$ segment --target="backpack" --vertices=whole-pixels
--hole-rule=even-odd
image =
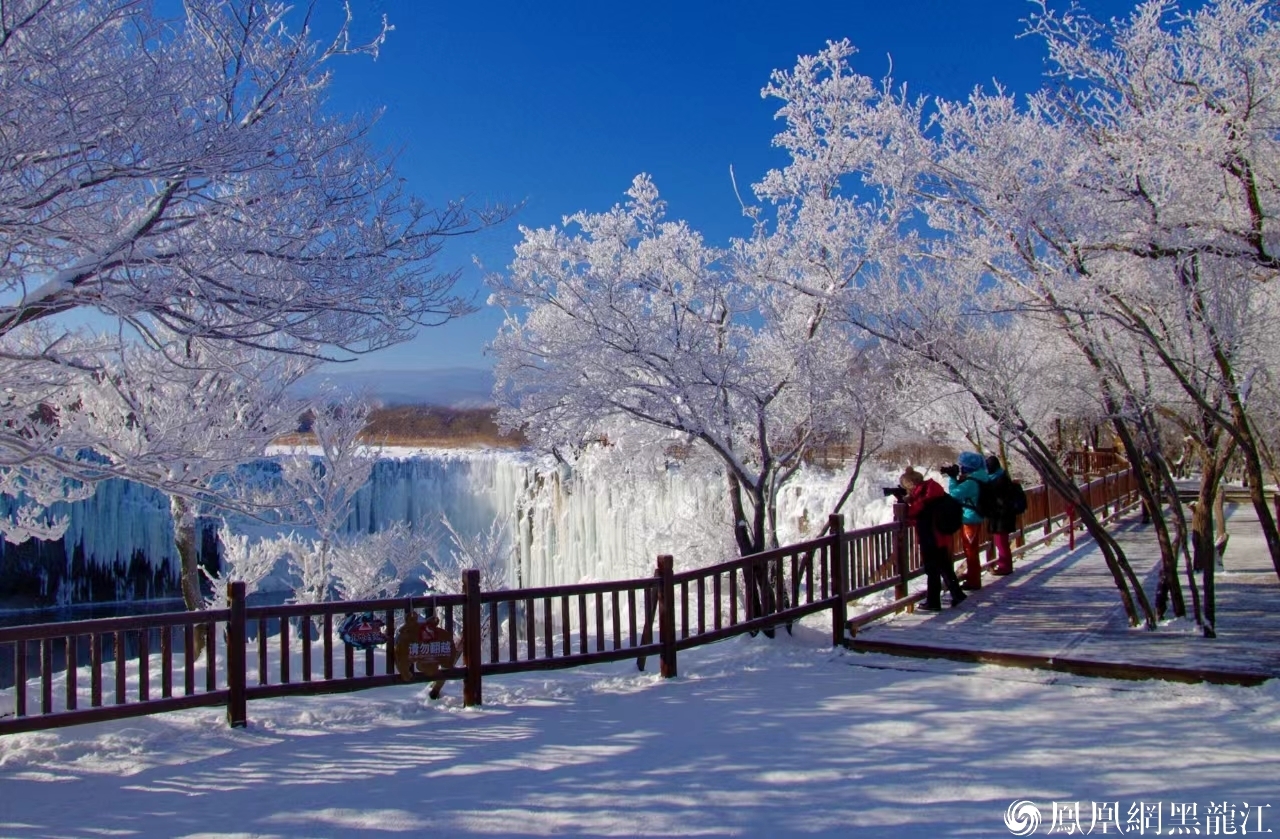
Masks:
[[[985,519],[995,519],[1000,517],[1002,513],[1002,498],[998,487],[991,481],[977,480],[979,491],[975,509],[978,515]]]
[[[946,535],[952,535],[960,529],[962,523],[963,507],[960,502],[947,493],[930,501],[927,508],[930,514],[932,527],[939,533]]]
[[[1004,500],[1004,508],[1008,513],[1016,516],[1024,513],[1027,508],[1027,500],[1025,492],[1021,483],[1016,481],[1010,481],[1006,490]]]

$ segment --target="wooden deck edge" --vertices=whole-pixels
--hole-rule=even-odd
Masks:
[[[1267,681],[1272,675],[1200,668],[1180,668],[1163,666],[1105,662],[1020,653],[987,651],[859,639],[845,640],[844,646],[856,652],[874,653],[921,658],[939,658],[957,661],[1063,672],[1081,676],[1132,680],[1161,680],[1185,683],[1207,683],[1253,687]]]

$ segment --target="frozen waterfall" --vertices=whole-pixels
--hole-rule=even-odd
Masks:
[[[388,450],[376,465],[371,479],[355,497],[347,527],[354,532],[375,532],[398,520],[417,528],[436,528],[444,515],[461,534],[480,534],[495,521],[510,521],[513,540],[508,584],[527,587],[649,575],[658,554],[673,553],[678,569],[707,565],[735,555],[723,477],[694,470],[680,463],[641,463],[619,469],[579,471],[526,453],[492,450]],[[176,594],[176,554],[172,545],[173,527],[165,497],[149,488],[114,480],[103,483],[91,498],[65,506],[72,523],[61,543],[0,547],[0,596],[38,588],[38,597],[62,604],[94,599],[135,599]],[[822,527],[848,476],[819,470],[801,470],[779,498],[780,538],[785,542],[814,536]],[[857,511],[852,527],[882,521],[888,511],[874,474],[866,477],[846,508]]]

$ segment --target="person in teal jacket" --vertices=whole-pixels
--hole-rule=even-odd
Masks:
[[[962,542],[966,563],[965,581],[961,584],[964,589],[976,590],[981,588],[981,565],[978,554],[978,545],[981,527],[985,520],[978,510],[978,502],[980,491],[979,482],[984,483],[991,481],[986,469],[985,459],[978,452],[962,452],[957,463],[942,470],[949,478],[948,493],[964,507],[962,522]]]

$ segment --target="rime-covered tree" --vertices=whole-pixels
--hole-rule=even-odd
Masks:
[[[350,14],[327,41],[319,41],[310,26],[316,3],[296,9],[263,0],[187,0],[166,20],[168,7],[148,0],[15,0],[0,5],[0,187],[0,391],[12,395],[0,400],[0,477],[5,491],[43,502],[70,492],[65,476],[91,482],[108,474],[162,484],[175,479],[164,464],[200,457],[203,439],[176,438],[144,459],[112,448],[112,430],[88,427],[75,417],[77,392],[88,378],[105,375],[101,358],[149,351],[159,366],[184,367],[186,343],[198,343],[209,361],[224,348],[245,348],[273,354],[345,357],[403,341],[419,326],[441,323],[470,308],[453,291],[455,275],[435,267],[444,240],[494,221],[504,212],[472,211],[457,202],[433,207],[407,194],[393,164],[369,146],[369,119],[347,119],[326,111],[324,96],[331,66],[342,55],[376,52],[388,28],[385,24],[361,45],[352,40]],[[82,313],[102,327],[86,341],[72,325]],[[31,535],[18,521],[0,524],[13,539]],[[127,385],[135,392],[148,387],[142,378]],[[100,453],[89,462],[78,455],[88,449]]]
[[[368,402],[357,396],[345,396],[317,403],[310,429],[315,443],[313,448],[301,448],[281,457],[284,502],[294,523],[314,529],[316,539],[303,542],[305,549],[290,555],[290,567],[295,579],[295,597],[298,602],[314,603],[330,599],[338,576],[335,567],[338,555],[348,551],[352,541],[344,536],[344,527],[351,513],[351,500],[368,481],[379,456],[379,450],[362,442],[370,408]],[[360,557],[348,556],[343,565],[347,588],[367,586],[353,582],[360,577],[366,582],[377,575],[375,569],[364,569],[360,561],[368,553],[357,547]],[[380,557],[379,568],[387,558]]]
[[[580,213],[565,219],[565,229],[525,230],[509,273],[493,278],[494,300],[508,309],[508,317],[496,340],[499,418],[508,427],[521,427],[538,445],[569,450],[598,441],[610,422],[620,418],[666,430],[714,454],[724,466],[738,549],[744,556],[776,545],[776,496],[808,451],[848,427],[837,392],[856,368],[857,349],[828,313],[824,302],[778,281],[779,257],[760,242],[738,242],[728,250],[713,249],[683,222],[665,220],[665,205],[648,176],[638,176],[628,192],[628,202],[600,214]]]

